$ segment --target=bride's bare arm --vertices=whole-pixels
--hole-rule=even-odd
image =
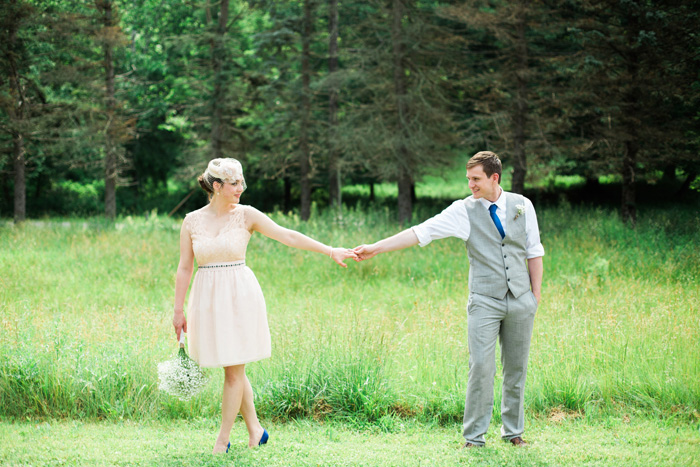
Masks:
[[[315,240],[305,235],[293,230],[285,228],[277,224],[265,214],[252,207],[248,207],[246,214],[247,223],[250,231],[256,231],[287,246],[328,255],[338,264],[343,267],[348,267],[343,262],[344,259],[352,258],[357,260],[357,256],[352,250],[343,248],[333,248]]]
[[[187,332],[187,323],[184,314],[184,303],[188,287],[192,276],[194,264],[194,255],[190,233],[184,221],[180,234],[180,257],[176,277],[173,323],[178,340],[179,340],[181,331]]]

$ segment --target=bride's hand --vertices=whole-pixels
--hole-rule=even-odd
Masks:
[[[180,338],[180,332],[187,332],[187,324],[185,316],[183,310],[175,310],[173,317],[173,325],[175,329],[176,336],[179,341]]]
[[[358,261],[358,257],[352,249],[338,248],[332,248],[330,256],[336,263],[342,267],[347,268],[347,265],[343,261],[347,259],[351,258]]]

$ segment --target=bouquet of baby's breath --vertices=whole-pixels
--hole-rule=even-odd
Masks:
[[[159,389],[184,401],[189,399],[195,395],[205,386],[209,379],[196,362],[189,357],[184,349],[185,333],[181,332],[178,354],[172,359],[158,364],[159,385]]]

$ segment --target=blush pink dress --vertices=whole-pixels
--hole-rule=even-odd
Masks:
[[[252,233],[247,230],[245,219],[247,206],[239,205],[233,211],[228,223],[220,232],[208,232],[203,219],[203,208],[188,214],[183,223],[190,233],[195,257],[198,267],[190,292],[188,304],[188,348],[190,357],[203,367],[222,367],[247,363],[271,357],[271,342],[264,298],[259,284],[252,270],[245,265],[245,252]]]

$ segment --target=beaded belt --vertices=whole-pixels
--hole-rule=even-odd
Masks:
[[[245,261],[236,261],[238,262],[223,263],[208,265],[201,265],[197,267],[200,269],[204,269],[223,268],[240,266],[244,266],[245,265]]]

